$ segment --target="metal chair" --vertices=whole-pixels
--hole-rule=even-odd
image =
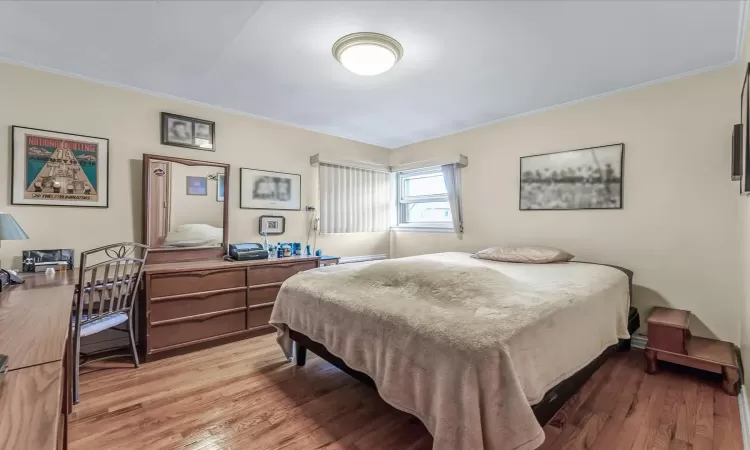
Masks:
[[[81,353],[80,348],[81,337],[89,336],[118,326],[127,322],[127,332],[129,336],[132,355],[135,367],[139,368],[139,363],[133,328],[133,309],[142,272],[149,249],[146,245],[131,243],[118,243],[83,252],[80,260],[78,284],[76,287],[74,313],[71,336],[74,377],[73,388],[73,399],[76,405],[79,401],[79,390],[80,366],[87,363],[120,356],[112,354],[98,357]],[[82,355],[86,360],[81,362]]]

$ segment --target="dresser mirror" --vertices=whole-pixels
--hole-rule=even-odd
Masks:
[[[228,222],[229,164],[145,154],[143,158],[143,191],[144,243],[151,247],[148,262],[165,262],[220,258],[225,255],[228,239]]]

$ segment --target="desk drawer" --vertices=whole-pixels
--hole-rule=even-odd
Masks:
[[[155,298],[151,300],[149,317],[151,322],[155,322],[172,319],[240,308],[246,306],[246,288],[243,286],[229,290],[213,291],[178,296]]]
[[[245,269],[241,268],[229,270],[225,269],[196,271],[192,272],[178,272],[158,274],[154,274],[150,276],[150,294],[151,298],[211,291],[245,286],[245,278],[246,274]]]
[[[212,313],[201,316],[177,319],[161,324],[152,324],[149,337],[151,344],[151,349],[154,350],[202,340],[244,330],[246,325],[246,308],[228,311],[224,312]]]
[[[282,282],[299,272],[318,267],[315,261],[305,261],[301,262],[294,262],[282,263],[258,267],[248,267],[248,285],[255,285]]]

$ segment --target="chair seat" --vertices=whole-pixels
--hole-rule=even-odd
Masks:
[[[82,324],[81,329],[80,336],[83,337],[98,333],[105,330],[112,328],[127,321],[129,316],[125,313],[117,313],[105,316],[100,319],[95,319],[88,323]],[[87,315],[82,315],[82,321],[87,320]]]

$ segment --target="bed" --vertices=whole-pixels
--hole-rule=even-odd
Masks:
[[[206,224],[185,224],[176,227],[168,232],[159,242],[159,246],[168,247],[188,247],[211,246],[220,246],[223,241],[223,229]]]
[[[559,397],[570,396],[629,335],[628,325],[631,272],[611,266],[575,262],[537,265],[505,263],[475,259],[464,253],[442,253],[422,256],[322,268],[298,274],[285,282],[279,293],[269,322],[277,328],[277,339],[286,356],[292,358],[294,341],[298,342],[298,363],[304,363],[304,348],[308,348],[355,376],[374,385],[383,399],[395,407],[419,417],[434,437],[434,449],[534,449],[545,440],[541,426],[562,404]]]

